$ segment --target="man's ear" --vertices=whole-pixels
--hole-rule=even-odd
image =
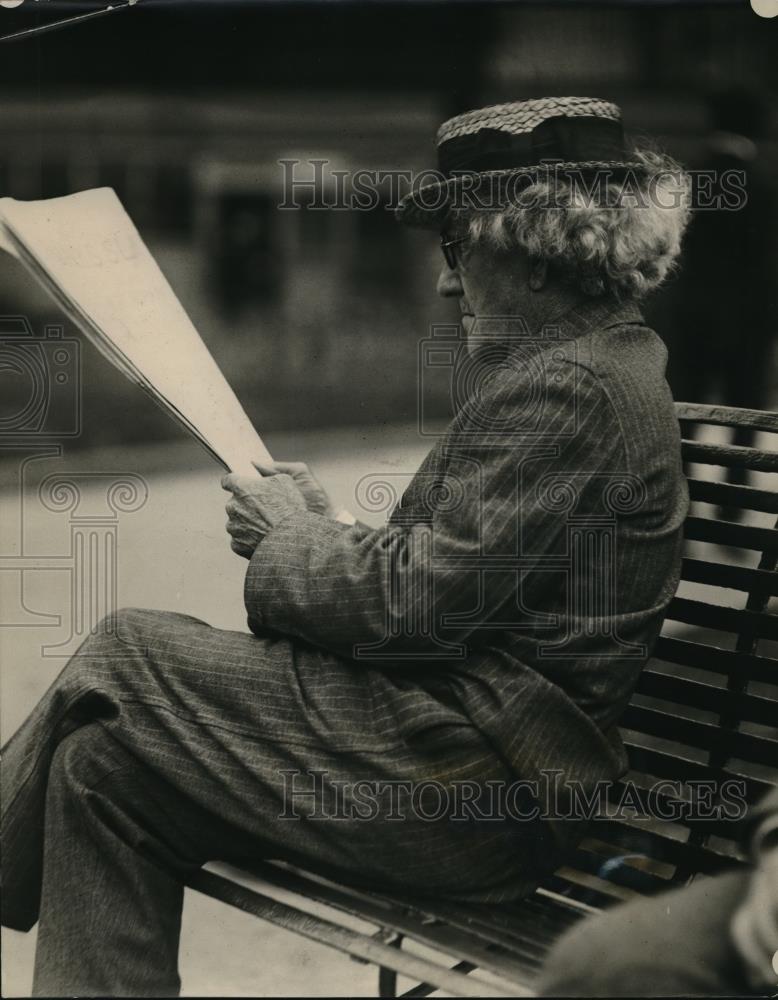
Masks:
[[[535,257],[531,257],[529,261],[529,275],[528,282],[530,290],[536,292],[541,291],[546,283],[548,266],[545,259]]]

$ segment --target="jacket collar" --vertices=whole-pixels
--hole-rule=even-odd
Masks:
[[[587,299],[571,308],[549,326],[559,326],[561,335],[571,337],[580,337],[595,328],[603,329],[626,324],[643,324],[644,320],[641,310],[635,302],[630,301],[622,302],[611,295],[601,298]]]
[[[591,329],[601,329],[628,324],[644,324],[643,316],[638,306],[633,302],[622,302],[612,296],[582,299],[546,321],[541,329],[534,334],[511,318],[495,318],[482,325],[475,340],[470,345],[469,358],[480,357],[483,351],[488,364],[494,363],[496,347],[507,353],[520,348],[522,352],[540,348],[547,343],[547,338],[571,340],[585,336]]]

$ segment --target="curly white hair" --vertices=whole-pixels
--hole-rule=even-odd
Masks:
[[[471,208],[458,211],[471,239],[504,251],[518,245],[535,258],[543,259],[572,275],[584,292],[595,297],[609,292],[621,298],[641,298],[658,287],[672,271],[681,249],[681,240],[690,217],[690,178],[671,157],[649,150],[640,150],[631,155],[642,167],[616,179],[605,175],[588,179],[550,172],[521,189],[496,211],[483,211]]]

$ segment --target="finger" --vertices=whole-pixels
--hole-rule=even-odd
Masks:
[[[292,487],[294,495],[299,495],[300,489],[293,476],[286,472],[279,472],[275,479],[273,486],[274,489],[281,489],[285,487]]]
[[[232,473],[225,477],[226,485],[222,487],[232,492],[237,497],[241,497],[253,492],[256,488],[257,484],[262,482],[260,478]]]
[[[275,462],[274,467],[278,472],[288,474],[293,476],[308,472],[308,468],[306,464],[302,462]]]
[[[264,463],[252,462],[253,465],[262,476],[271,476],[277,474],[278,470],[277,466],[278,462],[271,465]]]
[[[235,473],[228,473],[222,477],[221,484],[222,488],[228,491],[232,491],[233,492],[240,488],[240,483],[241,477]]]

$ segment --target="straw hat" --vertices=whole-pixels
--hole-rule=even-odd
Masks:
[[[495,105],[461,114],[444,122],[437,132],[438,174],[432,182],[420,185],[402,199],[397,208],[397,217],[407,225],[440,229],[453,205],[499,207],[514,193],[546,171],[591,173],[602,169],[617,173],[643,169],[643,163],[630,160],[626,151],[620,109],[616,104],[599,99],[580,97],[549,97]]]

